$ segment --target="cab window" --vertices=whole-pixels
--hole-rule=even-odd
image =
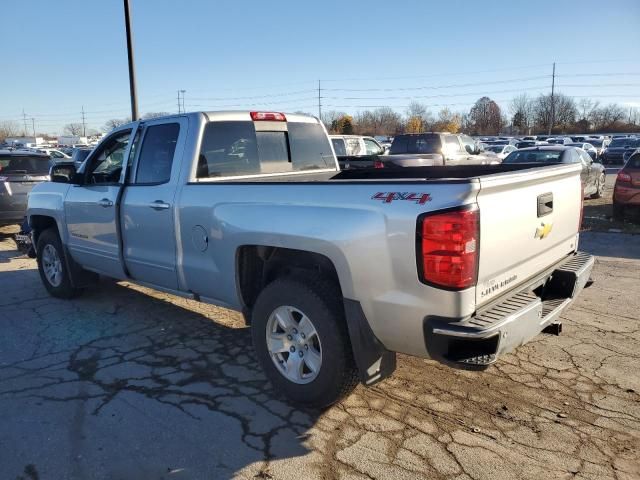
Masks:
[[[378,144],[378,143],[371,139],[367,138],[363,139],[365,146],[367,155],[378,155],[382,154],[383,150]]]
[[[87,183],[92,184],[118,183],[122,171],[124,156],[128,147],[131,131],[127,130],[116,134],[110,138],[106,140],[104,144],[99,147],[92,156],[89,163],[86,174]]]

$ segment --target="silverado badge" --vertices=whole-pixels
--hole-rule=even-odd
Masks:
[[[553,225],[553,223],[548,223],[542,222],[540,226],[536,228],[535,237],[533,238],[538,238],[543,239],[547,237],[550,233],[552,229]]]

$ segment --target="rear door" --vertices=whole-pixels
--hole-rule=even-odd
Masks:
[[[128,272],[133,279],[173,290],[178,288],[176,264],[175,199],[181,160],[187,133],[187,118],[173,118],[146,122],[140,138],[135,140],[137,153],[130,174],[130,181],[127,185],[123,196],[120,215],[123,240],[123,255]]]
[[[576,164],[540,167],[514,172],[480,177],[480,191],[477,197],[480,213],[480,252],[476,301],[479,306],[525,282],[554,264],[576,249],[582,199],[579,177],[581,166]]]
[[[124,278],[125,274],[119,256],[119,245],[116,221],[117,216],[116,205],[124,179],[123,168],[130,152],[132,129],[128,128],[114,132],[100,144],[87,160],[85,166],[83,184],[71,186],[65,200],[65,211],[68,234],[68,248],[73,258],[86,268],[117,278]]]

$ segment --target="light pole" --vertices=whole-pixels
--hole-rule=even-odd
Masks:
[[[182,112],[185,113],[186,113],[185,105],[184,100],[185,102],[185,94],[186,90],[180,90],[180,91],[182,95]]]
[[[128,65],[129,71],[130,94],[131,100],[131,113],[132,121],[138,120],[138,113],[136,89],[135,72],[133,48],[133,43],[131,25],[129,1],[127,0],[123,0],[124,2],[125,23],[127,42]]]

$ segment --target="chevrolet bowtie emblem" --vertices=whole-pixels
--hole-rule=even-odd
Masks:
[[[545,223],[543,222],[536,230],[534,239],[535,238],[545,239],[550,233],[552,229],[553,225],[552,223]]]

